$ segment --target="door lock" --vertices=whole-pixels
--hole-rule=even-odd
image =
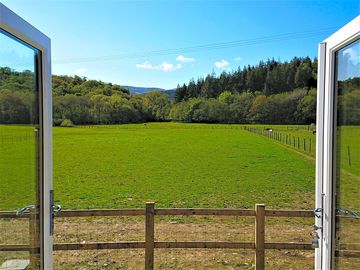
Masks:
[[[320,218],[322,218],[323,213],[323,209],[321,208],[316,208],[312,210],[314,211],[313,212],[315,216],[315,217]]]

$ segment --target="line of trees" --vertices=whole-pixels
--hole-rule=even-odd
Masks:
[[[307,124],[314,123],[316,116],[316,84],[317,60],[308,58],[295,58],[288,62],[283,63],[273,60],[261,62],[256,66],[248,66],[233,72],[224,72],[219,76],[211,74],[196,81],[192,79],[189,83],[177,87],[174,101],[167,94],[159,91],[153,91],[142,95],[132,94],[128,90],[116,84],[106,83],[77,76],[53,76],[53,113],[54,125],[89,124],[110,124],[133,123],[156,121],[169,121],[215,123],[240,123]],[[31,71],[18,72],[6,67],[0,67],[0,123],[29,123],[35,114],[33,105],[35,100],[34,91],[36,87],[34,75]],[[343,121],[344,124],[360,124],[360,113],[356,106],[360,101],[360,78],[353,78],[339,83],[339,105],[344,109],[347,116]]]
[[[232,93],[229,91],[222,92],[218,98],[202,98],[204,97],[193,98],[174,104],[170,112],[170,119],[175,121],[190,122],[213,123],[263,123],[280,124],[284,123],[291,124],[309,124],[315,122],[316,114],[316,89],[312,88],[310,89],[300,88],[292,91],[266,96],[259,92],[253,93],[249,91],[240,93]]]
[[[309,57],[303,58],[294,57],[290,62],[282,62],[274,60],[260,61],[258,65],[254,66],[249,65],[232,72],[223,72],[218,78],[214,73],[208,75],[204,78],[198,78],[197,80],[191,79],[188,84],[178,85],[175,94],[175,102],[179,102],[193,98],[201,97],[208,98],[217,98],[223,91],[229,91],[233,93],[252,92],[252,93],[259,92],[266,96],[292,91],[297,88],[316,88],[317,80],[317,70],[318,62],[316,58],[312,60]]]

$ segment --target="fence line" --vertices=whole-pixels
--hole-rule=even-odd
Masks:
[[[254,209],[232,209],[162,208],[155,208],[155,203],[149,202],[144,209],[122,209],[100,210],[65,210],[54,218],[75,217],[121,216],[145,216],[145,241],[111,242],[79,243],[71,243],[53,244],[54,251],[79,250],[127,249],[145,249],[145,269],[150,270],[154,269],[154,261],[155,249],[181,248],[182,249],[192,248],[199,249],[243,249],[255,251],[255,266],[257,270],[265,268],[265,249],[309,250],[313,250],[312,244],[308,243],[284,242],[265,242],[265,217],[278,217],[291,218],[295,217],[310,218],[314,218],[314,213],[310,210],[267,210],[263,204],[257,204]],[[155,216],[180,216],[193,216],[197,215],[208,216],[243,216],[255,218],[255,242],[238,242],[220,241],[216,242],[208,241],[155,241]],[[0,251],[28,251],[33,254],[40,249],[34,247],[35,243],[30,243],[33,245],[0,245]],[[0,212],[0,218],[16,218],[29,219],[31,227],[38,218],[32,218],[35,213],[28,213],[18,217],[15,212],[8,212]],[[355,251],[360,249],[360,244],[342,245],[341,254],[345,256],[358,257],[360,253]],[[39,258],[35,256],[30,256],[31,264],[36,264]],[[35,239],[32,234],[29,239]],[[31,235],[34,230],[30,230]]]
[[[32,132],[27,132],[29,133],[24,133],[20,135],[15,134],[7,135],[9,134],[4,135],[0,134],[0,143],[2,146],[10,144],[14,144],[25,141],[30,141],[35,140],[36,137],[34,133]]]
[[[282,132],[275,131],[269,128],[267,129],[263,129],[256,127],[254,127],[244,126],[243,129],[249,132],[264,136],[265,137],[269,138],[293,147],[297,149],[298,151],[303,150],[303,152],[311,154],[315,148],[316,147],[312,147],[312,139],[310,138],[303,138],[300,136],[295,136],[291,134],[286,134],[286,131]],[[295,130],[299,130],[297,129],[292,129]]]

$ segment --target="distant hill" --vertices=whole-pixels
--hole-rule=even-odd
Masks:
[[[167,94],[169,98],[170,99],[174,99],[175,97],[175,95],[176,89],[172,89],[170,90],[166,90],[162,91],[162,92]]]
[[[128,89],[131,93],[142,94],[152,91],[166,91],[165,89],[154,87],[144,87],[128,86],[122,86],[123,88]]]
[[[153,91],[160,91],[167,94],[170,99],[174,99],[176,90],[174,89],[167,90],[165,89],[154,87],[145,87],[127,86],[121,86],[126,89],[127,89],[133,94],[144,94]]]

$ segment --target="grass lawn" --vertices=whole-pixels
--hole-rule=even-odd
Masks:
[[[284,147],[267,138],[242,130],[242,125],[219,125],[168,123],[150,123],[146,125],[141,124],[106,126],[91,126],[68,128],[54,128],[54,180],[55,200],[66,209],[144,207],[145,201],[155,201],[158,207],[238,207],[253,208],[255,203],[264,203],[270,208],[312,208],[314,203],[315,167],[314,160],[298,153],[292,149]],[[0,209],[15,209],[30,203],[31,189],[26,184],[30,168],[18,170],[20,164],[24,164],[32,157],[22,158],[24,143],[29,156],[34,143],[24,140],[13,143],[2,144],[2,160],[0,169],[7,177],[1,183],[6,189],[0,201]],[[2,134],[11,133],[10,128],[2,126]],[[19,184],[13,182],[14,177],[23,181],[19,190]],[[12,127],[14,137],[18,135],[16,127]],[[4,173],[12,170],[12,174]]]
[[[255,203],[264,203],[271,208],[312,208],[314,200],[315,164],[312,159],[308,159],[291,150],[282,147],[268,139],[242,130],[240,126],[169,123],[150,123],[150,124],[84,127],[54,129],[54,185],[56,202],[68,209],[90,208],[143,207],[146,201],[155,201],[158,207],[241,207],[252,208]]]

